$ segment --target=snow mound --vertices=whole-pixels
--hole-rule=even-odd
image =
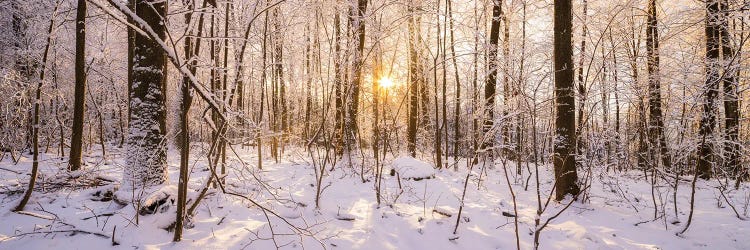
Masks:
[[[431,164],[421,161],[411,157],[404,156],[396,159],[392,162],[392,166],[393,170],[397,172],[400,178],[407,179],[421,180],[422,179],[429,179],[434,177],[435,173],[434,169]]]

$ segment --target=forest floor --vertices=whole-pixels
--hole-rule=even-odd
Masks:
[[[315,208],[315,173],[307,152],[297,149],[287,149],[280,163],[267,159],[261,172],[254,167],[257,160],[254,148],[238,149],[237,154],[248,164],[244,166],[230,158],[225,189],[245,197],[224,194],[218,189],[212,189],[200,205],[181,242],[172,243],[172,233],[164,229],[174,221],[174,208],[166,204],[154,214],[137,216],[135,205],[122,205],[98,195],[112,188],[121,177],[124,161],[118,149],[107,150],[107,160],[102,162],[100,151],[86,155],[87,169],[76,174],[74,182],[65,171],[65,160],[54,154],[42,155],[40,183],[23,214],[10,211],[18,202],[27,182],[32,160],[27,155],[16,165],[7,156],[0,164],[0,249],[102,249],[112,247],[112,234],[120,249],[273,249],[278,247],[285,249],[512,249],[516,248],[513,204],[501,162],[485,169],[478,184],[481,167],[475,167],[468,188],[457,234],[453,234],[467,170],[465,162],[459,163],[459,170],[436,170],[435,178],[420,180],[400,180],[388,174],[392,158],[387,159],[383,183],[383,201],[379,207],[376,201],[373,173],[367,172],[363,183],[358,167],[337,166],[323,178],[323,190],[319,209]],[[691,176],[681,177],[677,198],[679,219],[675,217],[670,177],[658,180],[654,194],[659,210],[655,221],[651,179],[643,179],[643,171],[607,172],[595,166],[588,199],[576,201],[541,232],[540,249],[750,249],[750,221],[738,220],[732,205],[743,218],[749,215],[750,185],[745,184],[738,190],[725,190],[726,200],[717,189],[718,181],[698,181],[693,222],[688,231],[679,237],[675,234],[684,228],[690,211]],[[534,176],[527,181],[534,168],[523,165],[521,176],[515,176],[516,166],[509,161],[506,166],[517,198],[518,228],[522,249],[533,248],[533,234],[538,203]],[[190,162],[192,170],[189,197],[195,197],[209,176],[204,155],[196,148]],[[178,152],[171,150],[169,159],[170,185],[155,192],[174,193],[178,172]],[[539,168],[543,205],[553,183],[551,165],[544,165]],[[542,223],[568,204],[569,199],[562,202],[551,201],[541,217]],[[254,201],[275,213],[266,213],[250,201]]]

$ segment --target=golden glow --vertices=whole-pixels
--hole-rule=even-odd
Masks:
[[[387,77],[382,77],[382,78],[378,80],[378,83],[381,88],[385,88],[385,89],[393,87],[395,84],[392,79],[391,79]]]

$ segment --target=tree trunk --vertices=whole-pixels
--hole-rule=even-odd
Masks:
[[[503,35],[502,46],[503,64],[502,68],[503,78],[503,98],[501,123],[502,131],[502,155],[505,157],[511,154],[510,153],[511,149],[518,149],[519,145],[517,144],[513,145],[513,131],[519,132],[520,130],[517,123],[513,123],[518,121],[518,116],[512,118],[509,116],[510,112],[513,108],[512,105],[516,98],[517,92],[515,86],[512,86],[510,79],[510,28],[508,15],[504,11],[501,15],[501,19],[503,26]],[[520,162],[515,166],[520,170]],[[519,155],[511,156],[517,160]],[[516,133],[516,138],[519,139],[518,137],[520,133]]]
[[[453,156],[455,161],[459,155],[459,149],[461,146],[461,142],[460,138],[461,136],[460,127],[461,123],[460,119],[461,105],[461,85],[459,75],[459,70],[457,62],[457,56],[455,48],[454,23],[452,5],[452,0],[447,0],[447,7],[448,17],[450,28],[449,28],[451,43],[451,54],[452,62],[454,66],[455,96],[454,103],[454,133]],[[455,167],[457,170],[458,165],[456,160]]]
[[[472,87],[472,146],[474,156],[478,153],[479,146],[478,129],[478,123],[477,110],[479,109],[478,94],[478,79],[479,63],[478,59],[479,33],[479,19],[477,3],[479,1],[474,1],[474,8],[475,26],[474,33],[473,64]],[[478,157],[473,157],[475,161],[471,164],[476,164]]]
[[[440,56],[441,51],[440,26],[440,17],[439,13],[440,5],[440,1],[437,1],[436,22],[437,27],[436,28],[436,45],[435,43],[436,51],[433,60],[433,88],[435,91],[434,100],[435,124],[434,128],[435,138],[435,142],[434,146],[435,150],[435,168],[442,168],[442,133],[440,123],[440,110],[438,98],[438,77],[437,73],[438,69],[438,64]]]
[[[134,54],[133,81],[129,83],[132,91],[130,105],[130,123],[126,156],[126,163],[123,175],[123,186],[127,188],[139,188],[163,184],[167,179],[166,148],[165,144],[166,136],[166,97],[167,63],[165,54],[159,44],[143,34],[135,33]],[[162,40],[166,38],[166,30],[165,23],[161,18],[167,14],[167,3],[163,1],[149,0],[136,0],[136,15],[145,21]]]
[[[69,161],[68,166],[68,171],[74,171],[79,170],[81,166],[82,147],[83,124],[85,113],[86,73],[86,59],[85,55],[86,41],[86,27],[85,20],[87,12],[86,7],[86,0],[78,0],[76,20],[76,44],[75,67],[75,74],[74,113],[72,129],[72,135]]]
[[[666,143],[662,111],[659,62],[659,40],[657,22],[656,0],[650,0],[648,6],[648,13],[646,35],[648,84],[649,120],[648,129],[650,149],[652,150],[651,157],[654,161],[650,167],[657,166],[656,161],[660,160],[664,168],[668,169],[672,166]]]
[[[503,12],[502,9],[502,0],[493,0],[492,19],[490,30],[488,57],[488,61],[489,71],[485,85],[484,92],[484,100],[483,131],[484,136],[481,145],[480,151],[490,151],[488,152],[484,152],[484,156],[488,158],[492,163],[495,139],[494,128],[494,110],[498,68],[499,68],[497,56],[498,52],[498,45]]]
[[[717,99],[720,80],[720,29],[720,15],[719,0],[708,0],[706,3],[706,22],[705,26],[706,46],[706,66],[705,94],[705,101],[703,104],[703,114],[700,121],[699,133],[701,140],[698,150],[698,162],[696,174],[703,179],[707,179],[711,178],[714,164],[713,134],[716,126],[716,117]]]
[[[264,13],[264,18],[263,35],[261,45],[261,56],[262,54],[261,63],[262,67],[261,71],[260,88],[260,100],[258,120],[258,124],[262,124],[264,120],[264,110],[266,95],[266,90],[265,92],[267,77],[267,49],[268,17],[268,12]],[[260,128],[256,135],[256,143],[258,162],[257,160],[258,169],[262,169],[263,158],[262,149],[262,128]]]
[[[365,37],[365,15],[368,3],[368,0],[356,0],[356,3],[351,3],[350,15],[351,19],[351,26],[356,29],[353,35],[353,43],[357,46],[353,54],[352,65],[353,63],[353,71],[351,81],[348,88],[345,127],[345,138],[347,147],[346,151],[351,150],[349,147],[357,141],[358,127],[357,121],[360,90],[363,80],[364,53]]]
[[[286,83],[284,79],[284,64],[283,56],[284,48],[284,35],[282,32],[281,21],[281,12],[279,7],[275,7],[273,14],[274,20],[274,58],[275,82],[277,86],[275,89],[276,93],[275,97],[276,103],[276,111],[274,111],[274,120],[278,122],[280,126],[278,127],[280,136],[274,136],[274,149],[276,161],[278,162],[280,157],[279,147],[282,153],[288,131],[288,112],[286,102]]]
[[[192,102],[192,97],[190,91],[190,80],[187,76],[183,76],[182,83],[180,87],[180,100],[181,108],[179,116],[180,136],[178,135],[180,152],[180,168],[178,184],[177,211],[175,225],[175,231],[173,241],[181,241],[182,237],[183,221],[188,214],[186,212],[187,193],[189,177],[189,166],[188,164],[190,148],[189,112]],[[200,38],[202,35],[204,16],[201,12],[197,26],[197,35],[195,39],[191,38],[190,24],[194,13],[194,3],[190,2],[189,10],[185,16],[187,27],[185,42],[185,55],[186,61],[190,62],[189,71],[194,75],[197,70],[197,57],[200,50]],[[209,0],[203,0],[202,9],[205,9]]]
[[[620,159],[623,154],[621,146],[620,137],[620,113],[619,94],[618,83],[619,85],[618,68],[617,53],[617,48],[612,35],[611,28],[609,34],[610,43],[612,47],[612,63],[613,89],[615,101],[615,105],[614,132],[615,154],[617,159],[616,164],[619,171],[620,165]]]
[[[584,75],[584,63],[586,55],[586,42],[588,30],[587,25],[587,13],[588,7],[587,0],[583,0],[582,5],[583,5],[581,38],[579,59],[577,68],[578,72],[578,97],[580,101],[578,110],[577,123],[577,130],[576,134],[577,140],[577,148],[579,156],[583,154],[586,147],[583,133],[584,127],[584,115],[587,99],[587,93],[586,78]]]
[[[47,33],[47,38],[42,60],[40,74],[35,92],[35,98],[33,107],[32,144],[33,155],[32,168],[28,186],[19,204],[15,207],[13,211],[22,211],[28,202],[34,189],[37,176],[38,176],[39,160],[39,125],[40,123],[39,112],[41,100],[41,89],[45,79],[46,63],[47,65],[49,51],[51,44],[52,34],[54,26],[54,20],[60,3],[57,3],[52,13]]]
[[[741,142],[739,140],[739,119],[740,121],[738,86],[739,88],[738,74],[741,61],[736,56],[730,40],[732,37],[729,31],[727,15],[728,7],[727,0],[721,0],[720,5],[721,14],[720,15],[720,36],[722,64],[724,71],[722,82],[723,86],[724,99],[725,121],[724,164],[727,170],[731,170],[738,179],[746,178],[742,173],[742,167],[740,163]]]
[[[335,41],[334,42],[334,69],[335,107],[335,119],[334,123],[335,135],[335,150],[337,155],[341,156],[343,152],[344,140],[344,102],[343,83],[344,85],[343,77],[344,79],[343,62],[344,58],[341,49],[342,38],[341,31],[341,25],[340,14],[338,8],[338,3],[337,1],[334,17],[334,25],[333,25]]]
[[[417,35],[417,25],[419,25],[416,21],[415,15],[417,15],[416,11],[418,7],[412,2],[410,2],[408,13],[409,47],[409,106],[407,132],[407,148],[408,154],[412,157],[416,157],[416,143],[418,114],[419,88],[422,77],[419,70],[420,66]]]
[[[576,160],[575,153],[576,141],[575,108],[573,59],[572,36],[572,5],[571,0],[554,0],[554,46],[553,50],[554,58],[555,103],[556,109],[554,151],[553,159],[555,175],[556,200],[562,200],[567,194],[576,195],[580,192],[577,183]]]

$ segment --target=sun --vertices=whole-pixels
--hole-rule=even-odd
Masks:
[[[393,80],[388,77],[382,77],[382,78],[378,80],[378,83],[381,88],[389,88],[393,87],[395,83],[394,84]]]

